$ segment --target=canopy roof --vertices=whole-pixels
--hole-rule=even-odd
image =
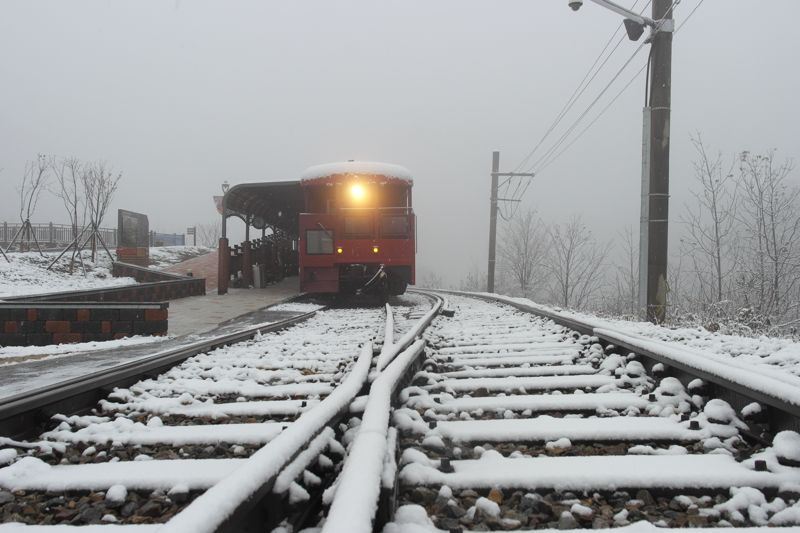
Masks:
[[[279,182],[244,183],[232,186],[224,197],[228,215],[237,216],[245,220],[250,220],[253,227],[260,229],[267,227],[272,227],[282,231],[291,236],[296,236],[299,225],[299,214],[304,208],[304,197],[299,181],[283,181]]]

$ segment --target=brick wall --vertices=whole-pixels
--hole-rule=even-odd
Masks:
[[[73,303],[45,304],[34,302],[15,302],[0,302],[0,346],[14,346],[43,345],[110,340],[135,335],[166,335],[168,328],[168,302],[154,303],[136,303],[98,304],[77,302]]]

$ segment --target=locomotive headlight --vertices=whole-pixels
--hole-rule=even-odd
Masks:
[[[342,254],[343,252],[343,248],[341,247],[337,247],[337,252],[338,254]]]
[[[373,246],[372,251],[377,254],[378,252],[379,254],[379,247],[377,246]]]
[[[350,194],[354,200],[359,201],[363,199],[366,195],[366,191],[362,185],[358,183],[353,183],[350,188]]]

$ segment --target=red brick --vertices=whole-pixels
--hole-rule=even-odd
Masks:
[[[36,321],[37,320],[37,316],[38,314],[36,309],[28,309],[27,312],[27,321],[32,322]]]
[[[111,322],[109,321],[102,321],[101,326],[101,333],[111,333]]]
[[[4,333],[9,334],[13,334],[17,333],[19,328],[18,329],[19,324],[17,322],[13,321],[7,321],[5,322],[4,323]]]
[[[130,334],[124,333],[115,333],[113,336],[114,339],[121,339],[126,337]]]
[[[65,334],[70,332],[70,321],[45,321],[45,331],[49,333],[60,333]]]
[[[83,336],[79,333],[54,333],[53,336],[53,344],[59,344],[76,343],[81,342]]]
[[[91,320],[90,319],[90,311],[87,309],[78,309],[77,312],[77,321],[83,322]]]
[[[145,312],[145,320],[150,321],[168,320],[168,309],[147,309]]]

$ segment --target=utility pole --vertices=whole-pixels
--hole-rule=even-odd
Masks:
[[[646,294],[644,308],[647,320],[656,323],[663,323],[666,318],[668,235],[670,126],[672,33],[672,0],[652,0],[652,19],[660,22],[664,31],[655,31],[652,38],[650,72],[650,92],[648,106],[645,110],[645,133],[649,122],[649,142],[645,142],[643,170],[647,175],[647,180],[643,179],[643,199],[642,228],[640,244],[640,304]]]
[[[496,244],[497,226],[497,217],[499,210],[499,202],[503,201],[510,202],[520,202],[520,199],[506,198],[499,198],[499,177],[505,177],[509,180],[515,177],[533,178],[535,173],[515,173],[517,172],[503,173],[499,172],[499,167],[500,151],[493,151],[492,160],[490,207],[490,220],[489,243],[487,282],[487,292],[494,292],[495,288]]]
[[[490,207],[489,249],[488,258],[487,292],[493,293],[495,288],[496,243],[496,232],[498,208],[498,195],[499,165],[500,151],[493,151],[492,156],[491,184]]]

